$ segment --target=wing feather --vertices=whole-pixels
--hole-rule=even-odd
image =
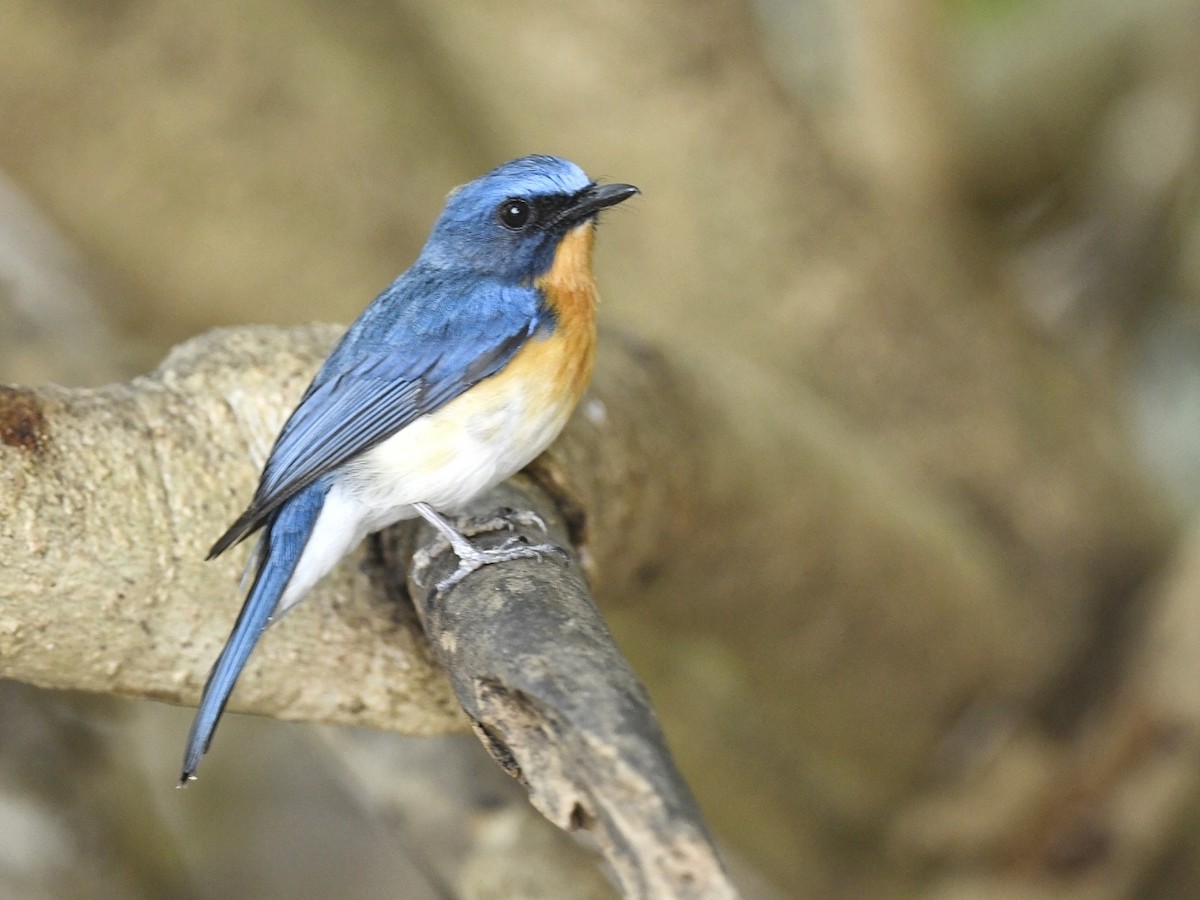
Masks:
[[[498,287],[472,299],[439,297],[457,286],[444,284],[416,302],[403,303],[422,285],[404,285],[403,277],[368,308],[331,354],[280,433],[263,472],[252,503],[211,549],[210,560],[266,524],[284,502],[309,484],[395,434],[418,417],[433,412],[480,381],[501,370],[542,323],[540,297],[534,288],[504,291]]]

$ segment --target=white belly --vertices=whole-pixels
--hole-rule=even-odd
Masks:
[[[526,465],[553,441],[569,418],[574,399],[568,396],[553,397],[547,387],[501,377],[480,383],[433,414],[425,415],[347,466],[343,480],[350,492],[372,512],[370,531],[412,514],[411,504],[422,501],[440,509],[452,510],[472,500]]]
[[[499,377],[480,383],[438,411],[418,419],[397,434],[348,464],[332,485],[311,536],[276,611],[276,619],[289,609],[347,552],[367,534],[416,514],[411,504],[422,501],[442,510],[454,510],[521,469],[552,442],[565,424],[574,405],[574,396],[549,389],[545,382]]]

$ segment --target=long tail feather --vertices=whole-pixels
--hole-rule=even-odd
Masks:
[[[314,485],[290,499],[278,512],[269,526],[256,553],[259,557],[257,571],[247,597],[229,638],[209,675],[187,740],[180,782],[183,786],[193,778],[202,757],[207,751],[226,704],[239,676],[275,610],[294,571],[323,506],[326,490],[323,486]]]

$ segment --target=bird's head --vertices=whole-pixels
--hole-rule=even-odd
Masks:
[[[561,158],[537,155],[510,161],[452,192],[421,254],[422,263],[447,268],[467,268],[477,273],[507,280],[532,283],[551,267],[558,244],[574,229],[593,222],[599,211],[639,193],[636,187],[626,184],[596,184],[575,164]]]

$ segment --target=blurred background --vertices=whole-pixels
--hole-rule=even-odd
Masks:
[[[619,0],[576,3],[263,0],[157,3],[150,0],[6,0],[0,7],[0,380],[89,386],[148,372],[175,343],[217,325],[348,321],[416,255],[449,189],[518,154],[552,152],[644,191],[602,230],[597,259],[603,322],[684,354],[690,345],[749,361],[781,382],[814,421],[838,423],[828,454],[866,460],[880,532],[848,538],[799,594],[765,599],[761,628],[786,638],[768,646],[697,623],[681,634],[661,597],[599,597],[658,705],[677,756],[749,897],[1181,898],[1200,895],[1200,581],[1200,333],[1200,5],[1194,0]],[[69,696],[0,681],[0,895],[17,898],[152,897],[607,896],[597,875],[556,882],[538,859],[588,857],[524,816],[521,798],[466,736],[419,740],[230,717],[198,791],[172,790],[189,711],[113,698]],[[919,571],[862,577],[885,535],[918,529],[937,545]],[[799,673],[802,689],[773,690],[759,653]],[[829,537],[815,533],[779,536],[780,555]],[[896,661],[886,684],[870,674],[885,655]]]

